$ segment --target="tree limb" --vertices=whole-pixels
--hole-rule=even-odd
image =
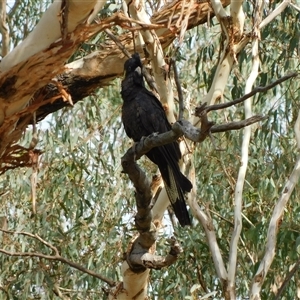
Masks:
[[[170,64],[172,65],[174,73],[174,77],[178,94],[179,103],[179,107],[178,120],[183,119],[184,109],[184,102],[182,88],[181,86],[178,72],[175,59],[171,59],[171,60]]]
[[[144,272],[149,268],[158,269],[169,266],[175,262],[179,253],[182,251],[175,239],[171,240],[171,249],[169,254],[165,257],[154,255],[155,249],[155,244],[157,237],[157,227],[152,223],[151,204],[152,195],[151,190],[150,183],[145,174],[137,164],[135,161],[144,154],[148,152],[151,148],[155,147],[157,140],[156,135],[153,135],[137,143],[126,152],[121,161],[124,173],[128,174],[136,189],[135,199],[136,198],[137,213],[135,219],[136,227],[139,233],[138,237],[135,238],[127,252],[126,260],[132,271],[136,273]],[[169,131],[169,135],[164,135],[159,142],[165,143],[171,138],[175,139],[173,131]]]
[[[9,40],[10,40],[7,23],[6,12],[6,0],[1,0],[0,3],[0,30],[2,37],[1,44],[2,48],[1,51],[1,55],[2,57],[6,56],[9,51]]]
[[[188,195],[191,209],[194,217],[198,219],[204,230],[208,243],[212,257],[218,277],[221,282],[222,286],[223,286],[227,279],[228,274],[227,273],[220,249],[218,244],[213,222],[213,220],[209,212],[208,204],[206,208],[206,213],[200,207],[197,201],[196,195],[194,191]]]
[[[249,147],[251,135],[251,127],[245,127],[243,137],[241,148],[241,154],[240,165],[234,192],[234,227],[230,242],[229,258],[228,263],[228,284],[227,291],[230,296],[228,299],[235,299],[236,297],[235,290],[236,292],[236,277],[238,248],[238,244],[242,228],[243,191],[249,159]],[[248,94],[253,88],[253,86],[258,76],[260,63],[259,58],[259,48],[260,32],[257,25],[261,22],[263,7],[263,0],[258,0],[255,5],[253,26],[252,49],[252,66],[251,71],[245,85],[245,93]],[[252,118],[252,102],[249,97],[244,104],[245,118]]]
[[[94,92],[98,88],[108,85],[112,80],[123,73],[123,65],[126,58],[113,43],[106,43],[98,46],[100,50],[92,53],[81,59],[64,66],[64,63],[76,49],[79,43],[89,38],[95,34],[112,26],[117,25],[128,29],[128,22],[137,22],[118,13],[110,17],[102,20],[100,24],[86,25],[81,25],[75,30],[67,44],[60,41],[50,44],[49,48],[36,54],[25,62],[11,69],[9,73],[1,73],[0,78],[0,98],[5,97],[5,99],[0,99],[0,134],[1,138],[0,149],[0,160],[2,164],[2,156],[12,143],[18,141],[28,124],[32,123],[32,114],[35,110],[37,122],[41,120],[51,113],[71,104],[66,102],[56,86],[49,83],[55,75],[61,73],[57,79],[75,103]],[[184,14],[190,8],[189,1],[181,1],[168,3],[152,16],[151,21],[154,25],[141,23],[133,30],[154,28],[164,49],[173,41],[180,29],[177,23],[179,14]],[[194,8],[190,15],[187,30],[207,21],[207,17],[213,17],[213,12],[208,2],[194,2]],[[121,42],[128,50],[132,52],[132,36],[127,32],[118,37]],[[229,0],[221,0],[225,7],[231,2]],[[11,132],[12,124],[15,126],[15,130]],[[31,75],[29,79],[27,75],[29,71]],[[28,105],[29,101],[35,105]],[[137,50],[142,51],[141,47]]]
[[[253,124],[264,120],[268,118],[264,116],[256,115],[258,116],[253,116],[247,119],[241,121],[231,122],[226,124],[216,125],[212,126],[211,131],[211,133],[223,132],[233,130],[238,130],[242,128],[246,127]]]
[[[1,229],[0,227],[0,231],[9,234],[18,234],[30,237],[35,239],[39,241],[47,247],[54,251],[55,255],[48,255],[37,252],[11,252],[4,249],[0,249],[0,252],[9,256],[30,257],[37,257],[42,258],[48,260],[59,261],[72,267],[73,268],[78,270],[84,273],[88,274],[105,282],[111,287],[115,286],[116,283],[108,278],[104,276],[86,268],[79,264],[69,260],[68,259],[61,256],[57,248],[48,242],[46,241],[36,234],[32,234],[27,232],[18,232],[7,230]]]
[[[298,269],[299,269],[300,265],[300,259],[294,264],[293,268],[289,271],[280,287],[274,299],[275,300],[279,300],[283,298],[281,297],[288,284]]]
[[[290,176],[286,182],[279,199],[275,205],[269,225],[267,236],[266,248],[264,256],[253,279],[252,284],[250,290],[250,299],[260,299],[260,293],[263,283],[271,265],[273,261],[275,254],[277,235],[282,219],[285,207],[295,187],[299,180],[300,174],[300,156],[298,155],[294,168]],[[295,128],[295,130],[299,130],[299,128]]]
[[[207,113],[211,111],[227,108],[234,105],[241,103],[248,99],[257,93],[260,93],[265,92],[279,84],[287,80],[298,76],[298,73],[295,72],[284,76],[265,86],[259,86],[255,88],[250,92],[239,98],[229,102],[207,106],[206,107],[206,103],[205,103],[200,106],[196,108],[195,113],[196,116],[200,117],[203,111],[204,112],[205,111]]]

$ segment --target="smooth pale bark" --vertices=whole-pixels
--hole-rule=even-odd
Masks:
[[[0,64],[0,72],[4,72],[21,62],[24,61],[33,55],[49,47],[53,43],[61,37],[61,16],[60,18],[62,2],[61,0],[55,0],[45,12],[37,25],[24,41],[23,41],[15,48],[3,58]],[[73,0],[69,0],[68,11],[68,17],[67,32],[71,32],[80,24],[88,20],[91,21],[91,16],[94,16],[102,8],[106,1],[92,0],[85,0],[79,1]]]
[[[238,254],[238,243],[240,239],[240,235],[242,230],[242,218],[243,196],[243,190],[248,166],[249,154],[249,147],[251,135],[251,126],[244,128],[243,140],[241,150],[241,158],[237,181],[236,182],[234,198],[234,228],[230,244],[230,248],[228,270],[228,285],[227,289],[230,299],[236,299],[235,290],[237,266]],[[245,94],[249,93],[253,88],[255,82],[259,74],[259,68],[260,64],[259,57],[259,46],[260,32],[257,25],[253,30],[254,34],[252,46],[252,68],[245,86]],[[252,115],[252,98],[248,98],[244,103],[245,118],[250,118]],[[263,6],[262,1],[257,1],[255,20],[254,24],[260,24]]]

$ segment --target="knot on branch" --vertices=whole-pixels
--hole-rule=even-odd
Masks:
[[[170,245],[171,247],[169,253],[165,256],[153,255],[155,248],[151,247],[146,251],[140,247],[139,241],[140,237],[138,237],[133,244],[131,252],[127,254],[127,262],[133,272],[138,273],[143,272],[147,269],[159,269],[170,266],[176,262],[180,253],[184,252],[183,251],[180,245],[177,240],[173,236],[170,240]]]

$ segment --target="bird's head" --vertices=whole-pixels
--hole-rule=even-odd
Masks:
[[[135,71],[138,67],[141,68],[136,71],[141,74],[142,68],[142,63],[140,57],[138,53],[134,53],[131,58],[127,59],[124,65],[124,70],[125,74],[129,74]]]

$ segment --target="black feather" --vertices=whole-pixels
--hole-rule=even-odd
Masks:
[[[124,63],[125,77],[122,82],[122,87],[121,94],[123,99],[122,118],[126,134],[136,142],[140,141],[140,139],[153,133],[162,133],[171,130],[171,126],[166,117],[165,112],[159,100],[149,91],[145,87],[142,71],[142,64],[138,54],[133,54],[131,58]],[[169,144],[151,149],[146,155],[153,162],[157,165],[161,173],[169,199],[181,226],[191,225],[189,216],[184,198],[184,194],[192,189],[192,183],[181,173],[178,162],[181,157],[181,153],[177,141]]]

